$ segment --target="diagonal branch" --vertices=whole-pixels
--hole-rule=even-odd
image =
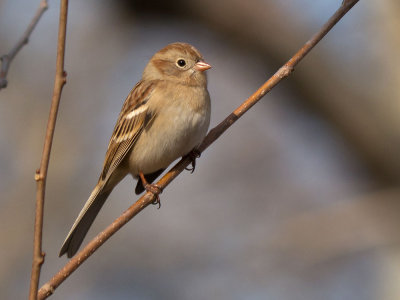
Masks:
[[[234,111],[218,125],[210,131],[198,149],[202,152],[207,148],[220,136],[239,118],[264,96],[268,92],[283,79],[287,77],[292,72],[294,68],[308,53],[330,30],[359,0],[344,0],[341,6],[321,29],[283,66],[251,96],[246,100]],[[43,285],[39,291],[38,298],[44,299],[51,295],[58,286],[108,239],[126,223],[146,207],[154,201],[154,194],[147,192],[101,233],[100,233],[91,241],[60,270],[53,278]],[[163,189],[186,168],[189,164],[191,160],[187,157],[180,161],[166,174],[156,183]]]
[[[46,181],[50,155],[58,110],[62,89],[66,82],[66,73],[64,70],[64,59],[65,51],[66,31],[68,4],[68,0],[62,0],[61,2],[59,22],[58,43],[57,50],[56,71],[53,94],[47,126],[43,150],[40,167],[36,172],[35,179],[37,183],[36,200],[36,209],[34,233],[34,242],[33,257],[29,298],[31,300],[37,299],[37,294],[41,268],[44,261],[44,254],[42,251],[42,239],[43,217],[43,213]]]
[[[30,35],[39,21],[44,12],[47,10],[48,6],[47,0],[41,0],[39,7],[36,12],[36,13],[31,22],[26,30],[23,35],[10,51],[10,52],[0,57],[1,62],[0,75],[0,89],[7,87],[7,79],[6,79],[9,68],[12,61],[16,55],[22,48],[22,47],[28,43]]]

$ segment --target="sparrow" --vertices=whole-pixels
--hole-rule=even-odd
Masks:
[[[179,42],[170,44],[155,53],[144,69],[141,80],[136,84],[127,97],[118,118],[109,142],[101,174],[97,183],[69,232],[61,248],[59,256],[66,254],[70,258],[76,253],[94,220],[112,190],[126,175],[130,174],[138,181],[134,193],[139,194],[145,190],[152,192],[156,197],[156,202],[159,203],[158,195],[162,189],[152,182],[175,160],[186,155],[191,156],[193,170],[195,166],[196,148],[203,140],[209,128],[211,107],[209,93],[207,89],[207,79],[205,71],[211,68],[197,49],[189,44]]]

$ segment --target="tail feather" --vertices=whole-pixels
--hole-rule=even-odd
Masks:
[[[111,192],[111,190],[103,191],[103,186],[96,186],[78,216],[66,238],[63,244],[59,254],[60,257],[66,253],[69,259],[71,257],[76,253],[83,241],[83,240],[92,224],[95,218],[99,212],[105,201]]]

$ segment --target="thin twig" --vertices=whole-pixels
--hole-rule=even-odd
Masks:
[[[66,31],[68,4],[68,0],[62,0],[60,9],[59,26],[57,51],[56,70],[54,86],[52,99],[44,144],[40,167],[36,172],[35,179],[37,183],[36,202],[36,209],[34,235],[34,242],[33,257],[30,289],[29,298],[31,300],[37,299],[38,289],[41,267],[44,261],[44,254],[42,251],[42,240],[43,214],[45,191],[46,181],[50,155],[54,133],[61,94],[63,87],[66,82],[66,73],[64,70],[64,59],[65,51]]]
[[[44,12],[47,10],[48,6],[47,0],[41,0],[39,7],[37,10],[35,15],[23,35],[15,45],[10,51],[10,52],[0,57],[1,62],[0,75],[0,89],[7,87],[8,82],[6,77],[11,63],[14,58],[18,52],[22,49],[22,47],[28,43],[30,35],[39,21]]]
[[[294,68],[304,57],[327,33],[359,0],[344,0],[341,6],[322,28],[283,66],[266,82],[223,121],[209,132],[199,148],[201,152],[207,148],[239,118],[276,85],[290,74]],[[146,207],[153,202],[155,197],[152,193],[147,192],[110,225],[104,231],[100,233],[92,240],[76,255],[50,280],[41,287],[39,291],[39,299],[44,299],[51,295],[58,286],[108,239],[126,223]],[[163,189],[187,167],[190,162],[190,158],[183,158],[166,174],[156,183]]]

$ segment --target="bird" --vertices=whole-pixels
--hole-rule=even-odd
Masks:
[[[158,196],[161,192],[161,187],[152,183],[175,159],[189,155],[192,161],[192,173],[195,167],[195,160],[199,155],[197,148],[206,136],[210,122],[211,106],[210,97],[207,87],[207,77],[205,71],[211,68],[210,64],[206,63],[198,50],[188,43],[176,42],[166,46],[154,54],[145,67],[141,79],[133,88],[125,100],[110,139],[104,161],[102,171],[97,183],[66,237],[59,253],[60,257],[66,254],[68,258],[74,256],[78,250],[95,218],[113,189],[126,175],[130,174],[138,181],[134,193],[139,194],[145,190],[155,194],[156,203],[160,204]]]

